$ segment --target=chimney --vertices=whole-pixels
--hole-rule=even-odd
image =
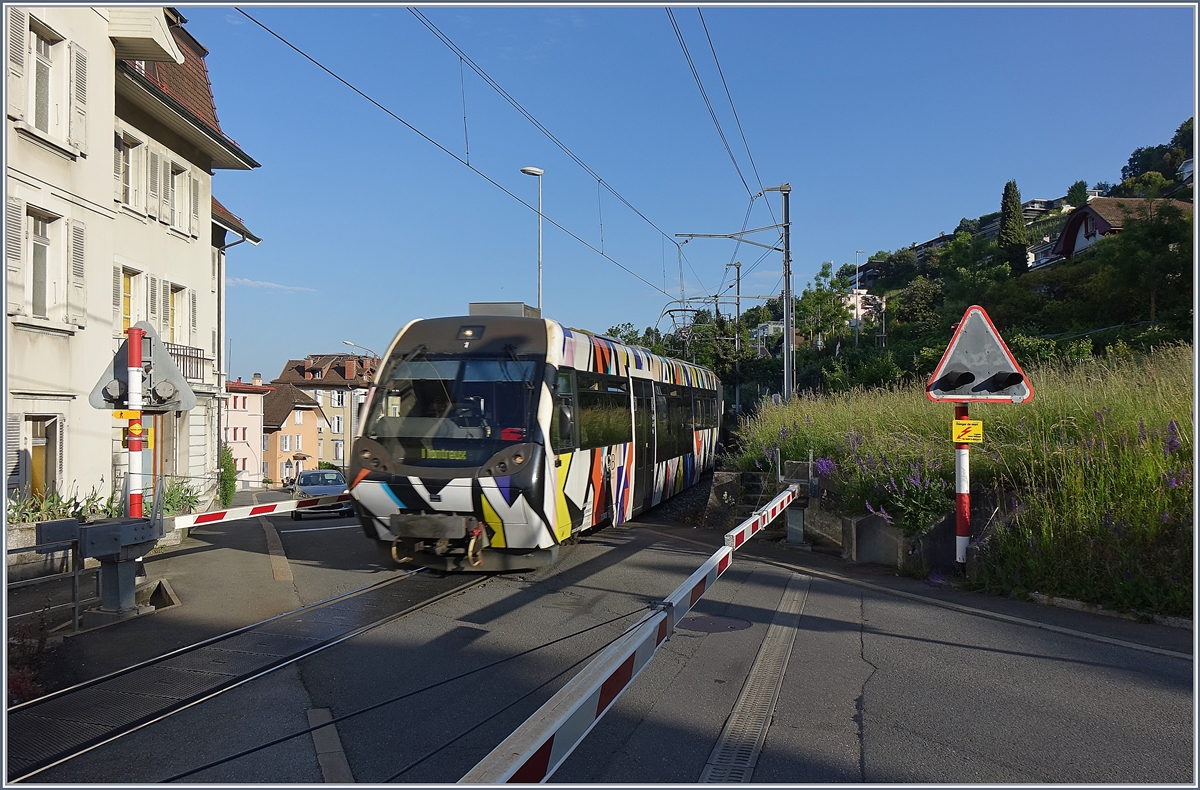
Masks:
[[[253,374],[252,381],[253,385],[258,386],[262,386],[262,379],[261,374],[257,372]]]
[[[345,373],[344,378],[348,381],[352,381],[356,376],[356,361],[355,357],[347,357],[345,360]]]

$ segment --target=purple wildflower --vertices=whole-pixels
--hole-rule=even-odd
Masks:
[[[893,524],[894,522],[891,516],[887,512],[883,506],[881,505],[879,509],[879,514],[884,518],[885,522],[889,524]]]
[[[812,419],[811,415],[806,415],[806,422],[807,426],[812,424]]]
[[[1139,419],[1138,426],[1138,442],[1139,446],[1143,444],[1147,440],[1147,435],[1145,426],[1144,419]]]
[[[1176,477],[1175,472],[1172,470],[1163,474],[1164,481],[1169,489],[1173,490],[1179,486],[1179,479]]]
[[[1164,444],[1164,452],[1168,454],[1179,450],[1182,446],[1178,433],[1178,424],[1172,419],[1168,422],[1167,429],[1167,438]]]
[[[822,457],[815,460],[815,465],[819,476],[826,477],[830,477],[835,470],[836,465],[833,459],[828,457]]]
[[[1094,410],[1094,416],[1099,426],[1103,428],[1105,416],[1102,412],[1098,410]]]
[[[1169,522],[1170,518],[1169,512],[1163,512],[1161,515],[1161,519],[1164,524]]]

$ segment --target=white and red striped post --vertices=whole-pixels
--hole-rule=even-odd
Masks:
[[[956,505],[956,562],[965,564],[970,535],[969,472],[969,444],[955,441],[955,483]],[[968,402],[955,403],[955,420],[968,420]]]
[[[128,464],[129,494],[127,513],[129,517],[141,518],[143,514],[142,467],[143,429],[141,419],[141,411],[143,406],[142,391],[142,341],[146,331],[136,327],[131,327],[125,331],[128,336],[127,353],[128,358],[127,377],[127,407],[137,415],[128,419]]]

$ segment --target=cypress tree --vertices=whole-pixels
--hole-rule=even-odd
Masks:
[[[1008,263],[1015,277],[1026,272],[1028,267],[1027,258],[1028,238],[1022,210],[1020,194],[1015,180],[1010,180],[1005,186],[1002,199],[1000,223],[997,240],[997,244]]]

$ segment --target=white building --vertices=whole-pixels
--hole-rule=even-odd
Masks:
[[[243,239],[258,240],[213,216],[212,175],[218,169],[250,169],[259,166],[220,128],[204,61],[207,51],[182,26],[185,21],[174,9],[143,7],[99,8],[56,6],[4,9],[7,72],[6,177],[6,490],[107,492],[126,471],[120,422],[88,404],[88,396],[123,340],[124,329],[139,321],[150,321],[198,397],[191,412],[145,413],[144,424],[153,430],[153,448],[143,453],[146,473],[190,479],[208,498],[215,490],[219,410],[223,392],[221,348],[225,240],[230,229]]]

